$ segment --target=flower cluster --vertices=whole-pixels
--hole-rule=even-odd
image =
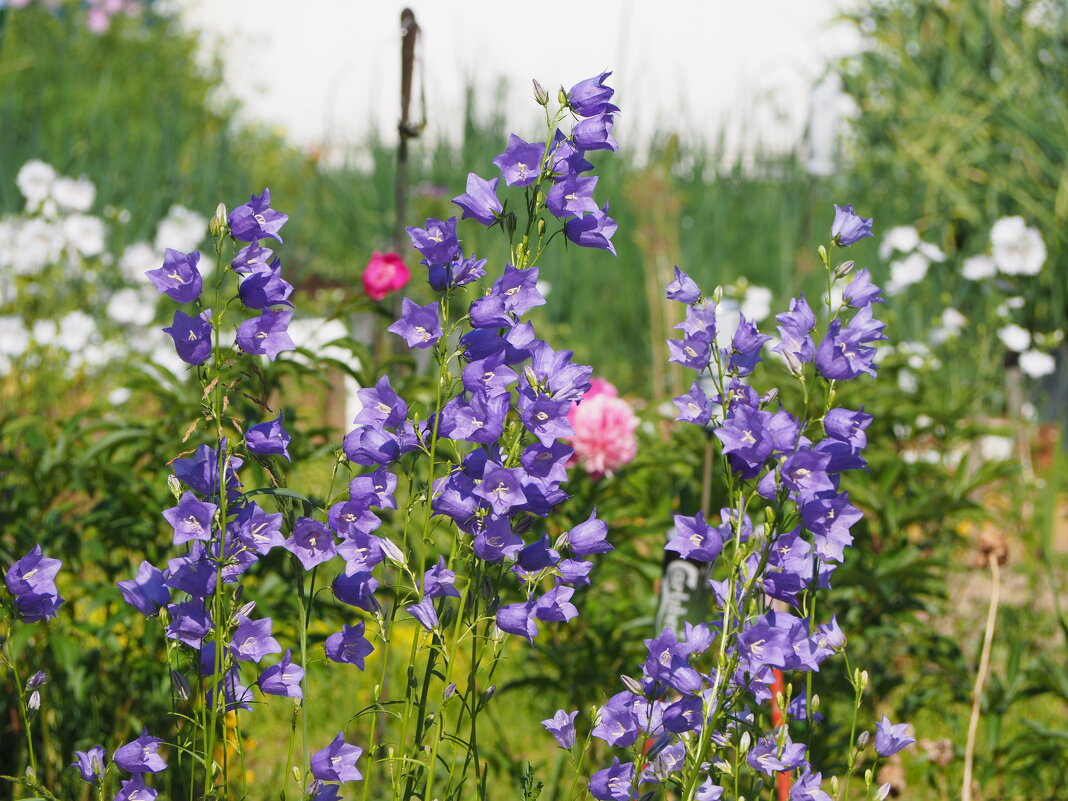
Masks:
[[[724,793],[721,783],[742,769],[732,751],[753,771],[754,783],[780,772],[793,775],[792,801],[829,801],[801,743],[791,741],[788,717],[769,733],[761,731],[757,705],[774,698],[772,687],[782,674],[805,676],[843,648],[845,639],[834,618],[818,624],[813,615],[815,592],[826,587],[853,539],[849,529],[863,516],[839,485],[842,473],[865,466],[866,431],[873,418],[863,411],[832,407],[834,382],[875,374],[873,343],[883,338],[883,324],[873,317],[873,304],[882,301],[866,270],[859,270],[842,293],[844,304],[829,318],[822,338],[817,335],[817,317],[802,294],[777,316],[779,340],[775,350],[804,388],[812,376],[825,388],[826,406],[817,420],[804,411],[798,417],[783,408],[775,391],[761,396],[747,383],[770,339],[742,314],[728,344],[717,341],[719,289],[708,299],[693,279],[677,268],[667,297],[686,305],[681,338],[668,341],[672,360],[700,374],[688,393],[675,399],[680,420],[698,425],[720,443],[730,497],[717,522],[706,522],[704,511],[675,517],[674,535],[665,548],[720,572],[708,579],[717,607],[714,618],[646,641],[648,656],[636,678],[623,676],[624,688],[596,713],[592,734],[615,748],[632,750],[634,758],[596,772],[590,780],[590,794],[602,801],[628,801],[642,795],[641,784],[669,783],[683,790],[683,797],[712,801]],[[872,222],[838,206],[831,236],[832,247],[846,247],[870,234]],[[562,711],[544,723],[565,749],[573,747],[573,718]],[[806,692],[792,699],[790,686],[777,702],[790,717],[806,721],[812,700]],[[828,275],[828,301],[834,285],[852,270],[852,262],[832,269],[826,249],[820,250]],[[858,671],[850,679],[860,693],[867,678]]]

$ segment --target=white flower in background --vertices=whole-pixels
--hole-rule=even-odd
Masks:
[[[98,256],[104,251],[106,243],[106,228],[103,221],[98,217],[80,214],[74,214],[63,220],[63,232],[68,245],[86,257]]]
[[[897,379],[898,387],[901,391],[909,394],[913,394],[917,392],[919,383],[915,374],[907,369],[898,370]]]
[[[30,335],[21,317],[13,316],[0,316],[0,354],[7,356],[18,356],[25,352],[30,342]]]
[[[898,226],[890,229],[884,234],[879,246],[879,256],[882,261],[887,261],[894,252],[905,254],[911,252],[919,247],[921,242],[917,229],[912,226]]]
[[[945,309],[938,318],[938,324],[930,333],[931,342],[937,345],[958,336],[963,328],[967,323],[967,318],[954,308],[950,307]]]
[[[63,349],[73,353],[83,350],[97,335],[97,330],[95,322],[92,317],[79,310],[68,313],[58,321],[58,334],[54,344]]]
[[[1011,459],[1013,454],[1013,438],[1000,435],[985,435],[979,438],[979,450],[981,458],[985,461],[1005,461]]]
[[[122,386],[111,391],[107,397],[108,402],[113,406],[118,406],[123,404],[129,400],[132,394],[130,389]]]
[[[23,221],[16,232],[11,267],[16,274],[26,276],[38,273],[47,266],[59,260],[65,243],[63,234],[59,227],[43,219],[34,218]]]
[[[920,242],[918,248],[918,252],[930,261],[936,263],[940,263],[946,260],[946,254],[936,245],[926,242]]]
[[[27,162],[21,167],[16,177],[16,185],[26,200],[28,210],[35,211],[40,208],[44,202],[50,198],[53,184],[57,177],[55,169],[50,165],[40,160],[33,159]]]
[[[96,190],[92,181],[83,176],[79,179],[75,179],[64,177],[57,178],[52,187],[52,198],[57,204],[60,210],[67,212],[88,212],[91,208],[95,199]]]
[[[921,370],[928,366],[931,359],[931,352],[929,347],[926,343],[917,341],[903,341],[896,347],[896,352],[905,357],[908,365],[915,370]]]
[[[964,260],[962,267],[962,274],[965,279],[972,281],[979,281],[993,276],[996,272],[996,267],[993,259],[986,255],[980,254]]]
[[[902,260],[891,262],[891,276],[886,288],[889,294],[897,294],[906,288],[923,280],[926,276],[930,262],[925,256],[918,252],[911,254]]]
[[[551,292],[552,286],[551,282],[544,280],[538,280],[536,283],[536,289],[543,297],[547,298]]]
[[[336,319],[310,318],[302,318],[291,321],[289,328],[289,333],[296,347],[306,349],[318,356],[351,362],[353,354],[348,349],[337,346],[326,347],[328,343],[351,336],[348,329],[342,321]],[[302,354],[288,353],[289,357],[306,365],[307,361]]]
[[[715,344],[721,349],[729,349],[733,338],[740,324],[740,307],[735,301],[724,298],[716,307],[716,329]]]
[[[148,242],[140,241],[127,246],[124,250],[119,262],[119,267],[122,274],[127,281],[134,284],[142,284],[148,282],[145,272],[158,268],[162,263],[162,258]]]
[[[158,253],[162,254],[167,247],[186,253],[196,250],[207,234],[207,218],[183,206],[177,204],[172,206],[157,228],[155,247]]]
[[[51,320],[40,319],[34,322],[31,328],[32,339],[41,347],[46,347],[55,343],[58,335],[58,329],[55,321]]]
[[[1040,271],[1046,259],[1047,251],[1039,231],[1028,227],[1021,216],[1000,218],[991,229],[992,257],[997,270],[1007,275],[1035,275]]]
[[[834,284],[831,289],[831,308],[832,312],[840,308],[844,305],[844,292],[846,287],[845,282],[839,281]],[[822,297],[820,302],[822,305]]]
[[[1031,333],[1017,324],[1010,324],[1001,328],[997,331],[997,335],[1006,348],[1017,353],[1021,353],[1027,350],[1031,343]]]
[[[1037,378],[1054,373],[1056,367],[1055,360],[1051,355],[1041,351],[1035,350],[1028,350],[1020,354],[1019,361],[1019,367],[1024,373],[1033,378]]]
[[[739,312],[752,322],[760,322],[767,318],[771,312],[772,292],[769,288],[753,285],[746,289]]]
[[[133,325],[141,327],[146,326],[151,323],[155,316],[156,292],[127,288],[116,292],[109,300],[106,306],[106,312],[109,318],[121,325]]]

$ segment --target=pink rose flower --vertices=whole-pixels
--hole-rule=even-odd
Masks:
[[[636,456],[637,446],[635,432],[639,422],[629,403],[618,396],[617,390],[611,383],[599,378],[593,380],[591,388],[580,403],[573,406],[568,416],[575,433],[569,442],[575,451],[575,458],[593,478],[612,475],[617,469],[633,460]]]
[[[410,273],[399,254],[394,252],[382,253],[374,251],[361,278],[366,294],[375,301],[381,300],[392,292],[402,289],[408,282],[410,278]]]

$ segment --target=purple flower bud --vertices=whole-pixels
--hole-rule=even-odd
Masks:
[[[418,604],[407,606],[406,609],[427,631],[433,631],[438,628],[439,624],[438,616],[432,598],[426,595]]]
[[[614,94],[614,89],[605,85],[604,81],[613,73],[609,71],[576,83],[567,94],[567,103],[576,114],[583,117],[589,117],[607,112],[615,112],[620,110],[609,102]]]

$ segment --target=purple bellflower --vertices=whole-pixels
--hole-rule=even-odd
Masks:
[[[251,426],[246,433],[245,442],[250,452],[259,455],[280,455],[290,459],[287,447],[292,438],[283,426],[283,416],[281,412],[276,419]]]
[[[91,747],[85,752],[75,751],[76,762],[70,763],[70,767],[75,767],[79,772],[84,782],[95,783],[99,781],[103,775],[106,752],[102,746],[97,745]]]
[[[334,662],[354,665],[362,671],[365,667],[365,658],[373,652],[374,646],[365,638],[365,625],[362,621],[355,626],[343,625],[342,631],[332,634],[326,639],[325,648],[327,658]]]
[[[330,745],[314,754],[311,760],[311,769],[314,777],[321,781],[332,782],[339,782],[356,781],[362,779],[362,774],[356,769],[356,763],[362,753],[362,749],[358,747],[345,742],[343,732],[339,732]]]
[[[692,279],[676,265],[674,269],[674,280],[667,285],[666,292],[667,299],[689,304],[696,303],[701,297],[701,291],[696,282]]]
[[[608,216],[608,203],[604,207],[583,216],[568,220],[565,224],[565,237],[579,246],[607,250],[616,256],[616,251],[611,239],[617,228],[617,224],[615,220]]]
[[[207,541],[211,539],[212,521],[215,514],[218,509],[217,505],[201,501],[190,491],[185,491],[182,495],[177,506],[168,509],[161,513],[173,529],[173,545],[180,545],[192,540],[198,540]]]
[[[831,231],[832,239],[837,246],[844,247],[849,246],[864,238],[873,236],[872,229],[873,218],[863,218],[855,213],[852,205],[839,206],[835,204],[835,215]]]
[[[500,170],[508,186],[526,187],[532,184],[538,179],[544,146],[536,143],[530,143],[511,133],[506,150],[492,161]]]
[[[269,188],[265,188],[262,194],[258,196],[253,194],[249,202],[237,207],[230,213],[228,222],[231,232],[235,239],[249,243],[254,243],[265,238],[272,238],[282,242],[278,232],[288,219],[287,215],[276,211],[270,208],[271,199]]]
[[[595,773],[590,777],[589,786],[592,796],[599,801],[630,801],[632,797],[631,788],[634,778],[634,772],[635,768],[633,762],[620,763],[618,757],[613,757],[613,764],[609,767]]]
[[[431,218],[427,219],[425,228],[408,227],[406,230],[411,240],[413,247],[421,253],[428,263],[442,265],[452,262],[460,253],[460,247],[456,232],[457,219],[453,217],[447,221],[443,221]]]
[[[187,303],[195,301],[201,295],[203,280],[197,266],[200,258],[200,252],[194,252],[187,254],[168,248],[165,253],[163,266],[145,273],[155,285],[159,293],[164,293],[172,300],[178,303]]]
[[[403,338],[408,346],[421,349],[433,346],[442,335],[438,312],[438,304],[434,302],[421,306],[405,296],[402,302],[402,313],[401,318],[390,326],[387,330]]]
[[[578,712],[565,713],[561,708],[552,718],[541,721],[542,725],[551,733],[561,748],[568,750],[574,746],[575,738],[574,721]]]
[[[112,801],[154,801],[158,796],[158,791],[145,785],[143,774],[138,773],[130,779],[121,781],[121,788]]]
[[[496,189],[500,178],[495,178],[490,181],[483,179],[473,172],[467,175],[466,193],[453,198],[453,202],[463,210],[462,219],[472,218],[486,227],[493,224],[504,209],[496,194]]]
[[[260,316],[245,321],[239,326],[236,339],[238,344],[244,352],[253,355],[265,355],[273,361],[280,352],[296,349],[295,345],[288,333],[288,327],[291,321],[293,312],[289,310],[263,311]]]
[[[241,661],[253,661],[257,663],[266,655],[282,652],[281,645],[271,636],[272,626],[272,618],[265,618],[255,621],[243,615],[238,615],[238,623],[229,646],[229,651],[234,658]]]
[[[249,309],[261,310],[276,305],[292,306],[288,299],[293,289],[292,285],[281,277],[281,261],[276,259],[269,265],[257,265],[240,284],[239,293],[242,303]]]
[[[330,560],[337,554],[333,533],[321,522],[305,517],[300,517],[297,521],[292,534],[283,544],[284,548],[294,554],[306,570]]]
[[[304,675],[303,669],[292,662],[291,650],[287,649],[279,663],[265,668],[256,682],[264,694],[286,697],[303,698],[301,685]]]
[[[149,735],[146,727],[138,738],[116,749],[113,755],[113,762],[121,769],[131,774],[156,773],[166,770],[167,764],[158,753],[158,748],[163,743],[162,739]]]
[[[580,116],[589,117],[605,113],[618,112],[619,108],[609,102],[614,94],[614,89],[605,85],[604,81],[612,74],[609,70],[598,75],[576,83],[567,94],[567,102],[571,109]]]
[[[126,602],[146,617],[153,615],[162,607],[168,604],[170,597],[170,592],[164,583],[164,575],[161,571],[146,561],[142,561],[135,578],[116,582]]]
[[[212,327],[210,310],[206,310],[195,318],[179,310],[175,310],[171,327],[162,330],[173,338],[177,354],[182,361],[192,365],[200,365],[207,361],[212,351]]]
[[[908,723],[892,724],[888,718],[884,715],[877,725],[875,737],[875,749],[880,756],[887,757],[897,753],[910,744],[915,743],[916,739],[908,735]]]

